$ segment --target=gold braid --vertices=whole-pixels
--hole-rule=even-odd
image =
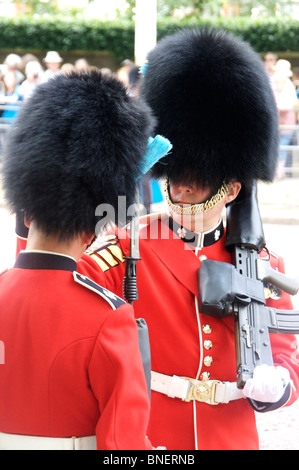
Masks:
[[[228,191],[229,185],[223,181],[223,184],[216,194],[214,195],[208,200],[202,203],[191,205],[187,207],[182,207],[172,202],[170,197],[169,190],[169,182],[168,177],[165,181],[164,190],[166,201],[170,209],[177,214],[182,215],[193,215],[206,212],[216,206],[220,202],[224,199]]]

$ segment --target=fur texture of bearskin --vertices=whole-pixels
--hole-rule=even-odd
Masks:
[[[250,185],[253,180],[273,181],[279,147],[278,115],[273,93],[260,56],[246,43],[223,31],[212,29],[202,30],[182,30],[161,40],[149,55],[141,93],[151,107],[158,121],[157,132],[168,138],[174,146],[172,152],[153,167],[153,176],[158,178],[167,176],[173,181],[189,180],[218,189],[224,180],[238,179],[243,185]]]
[[[102,204],[109,204],[114,210],[116,223],[118,219],[118,196],[126,196],[126,207],[134,202],[137,180],[140,175],[140,163],[146,151],[147,141],[153,129],[154,121],[149,108],[144,102],[137,102],[129,96],[124,86],[118,81],[94,71],[84,74],[59,75],[38,86],[34,94],[23,106],[9,136],[6,148],[4,164],[4,186],[6,198],[13,211],[25,210],[28,217],[34,219],[42,230],[48,234],[58,233],[63,237],[69,237],[81,232],[94,230],[98,219],[95,215],[96,207]],[[105,216],[114,216],[113,211]]]

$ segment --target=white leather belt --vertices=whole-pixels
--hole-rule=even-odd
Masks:
[[[64,438],[47,437],[13,434],[0,432],[0,450],[97,450],[96,436],[89,436],[77,438],[78,437]]]
[[[212,405],[216,405],[220,403],[228,403],[233,400],[244,398],[241,390],[237,388],[236,382],[224,382],[216,380],[201,381],[184,377],[170,376],[151,371],[151,389],[166,395],[172,398],[179,398],[184,401],[188,402],[194,400]]]

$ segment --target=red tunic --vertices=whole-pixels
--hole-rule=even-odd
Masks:
[[[51,437],[78,437],[96,435],[98,449],[152,449],[146,435],[149,413],[149,403],[142,363],[138,345],[138,331],[131,306],[97,286],[92,291],[86,287],[85,279],[79,276],[75,279],[76,262],[69,257],[21,251],[14,268],[0,276],[0,339],[5,348],[5,363],[0,365],[0,432]]]
[[[233,316],[220,319],[200,314],[202,346],[196,317],[195,298],[198,294],[197,273],[203,257],[224,262],[231,262],[231,256],[225,248],[225,234],[219,240],[200,249],[197,256],[191,246],[166,227],[161,234],[161,223],[153,222],[140,232],[140,256],[142,260],[137,263],[137,277],[139,300],[134,303],[135,316],[145,318],[149,329],[152,359],[152,370],[163,374],[195,378],[199,367],[201,346],[203,350],[204,362],[200,373],[210,373],[210,379],[234,382],[236,378],[234,323]],[[195,415],[192,402],[186,403],[177,398],[172,398],[152,390],[150,425],[148,435],[154,445],[164,445],[169,449],[195,449],[194,420],[196,421],[197,441],[197,449],[258,449],[258,436],[255,421],[255,413],[246,399],[240,399],[229,403],[214,406],[196,401],[196,414]],[[81,260],[78,269],[100,279],[110,290],[122,296],[122,282],[125,270],[124,256],[129,255],[129,241],[120,231],[120,238],[113,238],[90,252],[91,261]],[[272,334],[271,339],[274,363],[286,367],[290,372],[295,387],[289,405],[298,397],[299,383],[299,367],[296,337],[292,335]],[[289,295],[283,293],[280,300],[270,300],[267,304],[279,308],[292,309]],[[283,260],[271,255],[272,266],[283,272]],[[105,280],[101,279],[103,270]],[[214,233],[215,239],[220,236]]]

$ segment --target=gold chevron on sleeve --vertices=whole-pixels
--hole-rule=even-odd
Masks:
[[[109,250],[110,250],[111,247],[108,248],[110,249],[103,249],[98,252],[98,255],[100,255],[108,265],[113,266],[111,267],[115,266],[119,264],[115,258],[112,255]]]
[[[108,247],[113,256],[119,260],[122,264],[125,260],[123,254],[123,253],[120,247],[116,245],[112,245]]]
[[[93,259],[100,267],[104,272],[108,270],[112,267],[117,266],[121,263],[126,262],[124,257],[123,252],[120,246],[118,246],[118,241],[114,236],[113,240],[109,240],[109,244],[105,244],[107,245],[90,252],[89,254]]]
[[[102,270],[103,272],[107,271],[110,267],[96,254],[95,253],[90,255],[93,260],[97,263]]]

